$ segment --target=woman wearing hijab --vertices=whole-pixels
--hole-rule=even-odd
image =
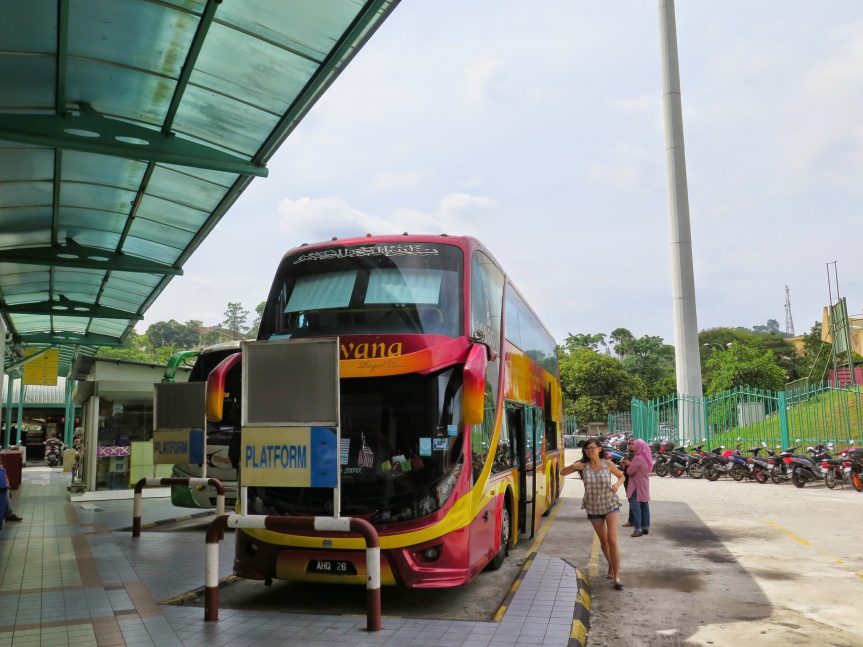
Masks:
[[[581,507],[586,510],[588,518],[599,538],[602,551],[608,563],[608,578],[613,580],[615,588],[619,590],[624,587],[620,579],[620,560],[617,539],[617,527],[620,505],[617,492],[624,479],[623,474],[606,456],[600,442],[592,437],[583,447],[582,459],[564,468],[561,473],[566,475],[576,471],[581,472],[585,489]],[[616,477],[616,482],[612,484],[612,477]]]
[[[649,489],[649,475],[653,467],[652,455],[648,444],[642,438],[629,441],[629,447],[634,453],[632,460],[626,468],[629,482],[626,491],[633,517],[635,529],[631,536],[638,537],[649,534],[650,518],[649,502],[650,498]]]

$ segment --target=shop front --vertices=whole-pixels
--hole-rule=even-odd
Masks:
[[[71,490],[72,500],[93,500],[131,497],[134,485],[141,477],[170,476],[171,465],[153,465],[153,386],[163,378],[164,366],[93,358],[82,358],[73,368],[73,374],[79,381],[73,393],[73,401],[83,407],[82,428],[76,432],[76,442],[79,453],[78,464],[73,472]],[[169,488],[145,490],[145,496],[170,496]],[[185,381],[189,371],[177,371],[176,381]]]
[[[5,375],[2,392],[5,396],[3,400],[3,420],[0,424],[0,442],[4,447],[13,446],[24,449],[25,462],[29,464],[38,463],[44,459],[46,441],[53,439],[64,441],[67,413],[73,410],[66,407],[66,378],[59,377],[55,386],[35,385],[26,385],[22,388],[20,378],[12,379]],[[80,410],[76,408],[73,413],[75,417],[74,426],[80,425]]]

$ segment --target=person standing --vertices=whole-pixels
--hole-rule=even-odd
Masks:
[[[650,520],[649,502],[650,498],[649,487],[649,475],[653,467],[652,455],[648,444],[642,439],[630,440],[630,448],[634,455],[631,461],[626,468],[629,482],[626,491],[633,517],[633,521],[635,529],[631,536],[638,537],[649,534]]]
[[[619,590],[624,587],[620,577],[620,560],[617,536],[617,525],[621,505],[617,492],[624,480],[623,473],[608,459],[600,443],[595,437],[584,444],[582,459],[564,468],[562,474],[567,475],[577,471],[581,473],[585,488],[582,504],[600,542],[601,548],[608,564],[608,578],[613,580],[615,588]],[[616,482],[612,483],[612,477],[616,477]]]
[[[7,487],[0,491],[0,496],[6,497],[7,501],[7,505],[4,512],[4,521],[22,521],[22,518],[13,512],[11,504],[11,488]],[[0,468],[5,468],[1,457],[0,458]]]

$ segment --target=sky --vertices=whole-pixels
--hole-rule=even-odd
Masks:
[[[440,233],[474,235],[487,245],[559,343],[571,334],[606,332],[622,326],[637,336],[656,335],[674,343],[670,240],[660,72],[659,14],[656,0],[556,1],[403,0],[272,158],[268,178],[255,180],[154,303],[138,331],[159,320],[200,320],[211,326],[222,320],[227,302],[240,302],[251,312],[266,296],[281,255],[301,243],[373,233]],[[722,0],[678,0],[676,11],[697,310],[699,331],[720,326],[754,326],[775,318],[785,330],[785,285],[789,286],[795,333],[807,333],[828,302],[827,263],[837,261],[839,286],[852,314],[863,312],[863,5],[857,0]]]

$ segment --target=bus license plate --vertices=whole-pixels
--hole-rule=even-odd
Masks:
[[[345,560],[310,560],[307,569],[307,573],[321,574],[326,575],[357,575],[355,567],[352,562]]]

